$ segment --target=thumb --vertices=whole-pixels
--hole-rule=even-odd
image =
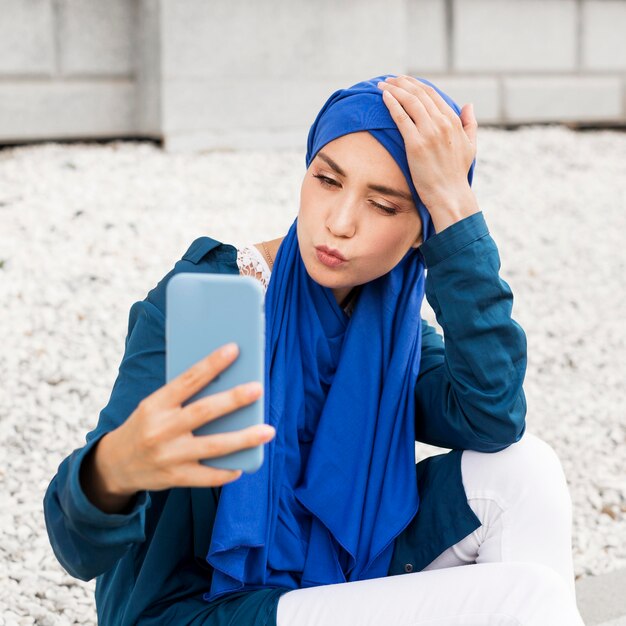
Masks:
[[[464,130],[470,142],[476,150],[477,132],[477,121],[474,114],[473,105],[471,103],[463,106],[460,117]]]

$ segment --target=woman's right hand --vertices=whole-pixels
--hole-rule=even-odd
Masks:
[[[234,431],[198,436],[191,432],[203,424],[252,403],[262,395],[262,385],[258,382],[247,383],[199,399],[183,407],[182,403],[201,389],[234,361],[238,354],[237,345],[230,357],[225,350],[228,346],[222,346],[141,401],[135,410],[123,424],[103,437],[97,446],[100,458],[98,464],[109,493],[118,496],[128,496],[142,490],[162,490],[174,487],[202,487],[219,486],[241,477],[242,471],[213,468],[199,463],[200,459],[215,457],[268,442],[275,436],[275,429],[266,423]]]

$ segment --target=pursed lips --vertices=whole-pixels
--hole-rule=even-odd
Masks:
[[[340,259],[344,261],[347,260],[338,250],[326,247],[327,246],[317,246],[317,249],[327,254],[335,257]]]

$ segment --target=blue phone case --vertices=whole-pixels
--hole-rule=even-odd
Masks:
[[[265,318],[264,309],[264,291],[258,280],[248,275],[178,273],[170,279],[166,287],[166,381],[170,381],[215,350],[229,342],[236,342],[239,347],[239,354],[232,364],[220,373],[201,390],[184,402],[183,406],[205,396],[230,389],[242,383],[257,381],[264,385]],[[205,435],[241,429],[264,422],[264,395],[259,399],[230,413],[213,419],[192,431],[197,435]],[[264,461],[263,444],[221,456],[199,460],[206,466],[229,469],[240,469],[247,473],[258,471]]]

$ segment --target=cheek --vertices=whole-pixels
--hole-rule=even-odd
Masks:
[[[300,197],[300,203],[298,215],[298,221],[302,221],[307,228],[307,230],[311,227],[323,225],[325,212],[328,208],[328,199],[323,196],[315,186],[305,183],[302,187]]]
[[[378,261],[379,266],[389,271],[403,258],[413,241],[413,233],[409,231],[409,227],[405,224],[400,228],[395,228],[388,230],[383,230],[378,232],[375,240],[372,245],[372,251]]]
[[[315,203],[315,190],[310,181],[307,177],[304,181],[301,188],[300,199],[300,213],[305,214],[310,213],[310,209]]]

